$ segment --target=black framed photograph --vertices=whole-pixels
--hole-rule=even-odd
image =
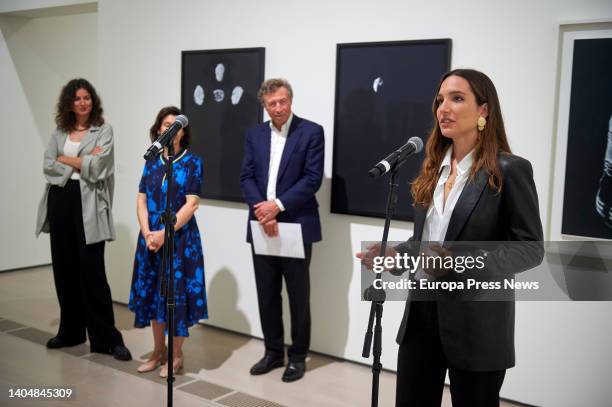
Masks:
[[[567,138],[562,220],[562,234],[612,240],[612,59],[612,38],[574,39],[571,75],[571,87]]]
[[[244,202],[240,188],[239,176],[243,154],[245,130],[261,122],[263,117],[263,109],[257,98],[257,92],[264,79],[265,61],[265,48],[182,51],[181,108],[192,126],[191,151],[202,158],[204,167],[202,191],[200,197],[210,199]]]
[[[439,79],[450,67],[451,39],[432,39],[426,40],[337,44],[335,108],[331,212],[345,214],[384,218],[388,185],[387,177],[372,179],[367,173],[373,166],[390,153],[406,143],[409,138],[418,136],[425,142],[434,122],[431,109]],[[415,178],[421,168],[423,153],[411,157],[400,170],[398,200],[393,219],[413,221],[413,211],[409,182]]]
[[[556,83],[555,124],[553,165],[549,181],[550,192],[549,241],[571,240],[588,241],[595,239],[612,240],[612,100],[609,96],[612,92],[612,22],[568,23],[559,26],[559,62]]]

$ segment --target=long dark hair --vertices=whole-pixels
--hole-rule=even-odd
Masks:
[[[158,132],[165,117],[169,115],[177,116],[183,113],[181,111],[177,106],[166,106],[161,109],[157,115],[154,123],[150,129],[150,136],[151,142],[154,142],[159,136]],[[180,144],[181,148],[186,149],[190,146],[190,126],[188,125],[183,128],[184,134],[179,144]]]
[[[76,117],[73,110],[73,106],[77,91],[80,89],[84,89],[90,94],[92,102],[92,109],[87,124],[90,125],[100,126],[104,123],[103,110],[100,98],[92,84],[85,79],[80,78],[70,80],[62,89],[57,104],[55,119],[56,124],[58,128],[66,132],[75,131],[76,121]]]
[[[418,205],[427,206],[431,203],[439,175],[439,168],[448,147],[452,144],[452,140],[442,135],[437,118],[437,111],[439,104],[437,95],[444,80],[451,76],[458,76],[467,80],[479,106],[487,103],[488,111],[487,122],[484,130],[479,132],[478,140],[475,147],[473,163],[470,175],[471,180],[480,169],[484,169],[488,175],[488,184],[501,193],[503,181],[498,159],[498,153],[511,153],[507,139],[497,92],[493,83],[489,77],[483,73],[472,69],[457,69],[445,73],[440,80],[432,106],[432,111],[434,118],[434,125],[426,144],[426,153],[421,172],[412,184],[411,189],[414,203]]]

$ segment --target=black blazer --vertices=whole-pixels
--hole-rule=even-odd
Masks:
[[[503,186],[501,194],[488,185],[488,175],[480,170],[473,179],[466,184],[453,211],[444,242],[461,241],[524,241],[543,242],[543,232],[539,213],[538,200],[531,164],[523,158],[509,154],[500,154],[498,158],[503,176]],[[515,363],[514,340],[514,324],[515,306],[514,301],[445,301],[437,301],[439,329],[443,348],[450,365],[457,368],[470,371],[483,371],[500,370],[512,367]],[[516,264],[514,272],[519,272],[540,264],[544,253],[542,244],[528,245],[519,257],[514,253],[501,254],[499,262],[511,265]],[[415,211],[414,234],[405,247],[412,246],[421,240],[427,208],[416,206]],[[397,339],[398,344],[403,343],[410,307],[410,299],[406,305]],[[406,251],[403,244],[396,248],[399,252]]]

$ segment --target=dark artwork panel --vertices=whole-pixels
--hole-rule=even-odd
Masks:
[[[381,178],[373,179],[368,176],[369,169],[394,150],[405,144],[410,137],[417,136],[422,138],[425,143],[433,122],[431,107],[440,77],[450,69],[451,39],[351,44],[337,44],[336,89],[331,212],[385,218],[385,213],[389,174]],[[409,184],[419,172],[423,159],[423,153],[410,158],[400,170],[398,200],[393,219],[413,221],[413,210]]]
[[[194,51],[182,51],[182,76],[181,101],[182,109],[192,126],[191,151],[203,159],[204,167],[204,180],[201,192],[201,198],[243,202],[239,181],[239,176],[243,154],[244,136],[246,129],[261,122],[263,115],[262,107],[257,98],[257,92],[264,79],[265,48],[239,49]]]
[[[562,233],[572,235],[596,238],[612,239],[612,128],[612,43],[612,38],[575,40],[573,59],[565,182],[562,225]]]

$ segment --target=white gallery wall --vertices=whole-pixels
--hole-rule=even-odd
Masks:
[[[37,240],[34,235],[37,209],[45,183],[42,173],[42,155],[54,127],[55,105],[62,86],[70,79],[81,75],[95,82],[97,74],[97,14],[88,7],[81,10],[78,14],[58,15],[42,12],[34,14],[36,18],[0,14],[0,87],[1,91],[0,106],[3,139],[2,170],[0,176],[2,195],[0,202],[0,215],[2,230],[0,270],[6,270],[50,263],[48,235],[43,235]]]
[[[319,195],[324,241],[314,246],[311,270],[312,350],[364,363],[361,350],[370,304],[360,302],[359,265],[353,260],[361,241],[379,239],[383,220],[329,213],[332,158],[336,43],[446,38],[453,39],[451,67],[473,67],[488,73],[498,88],[512,150],[532,162],[540,200],[540,210],[546,228],[550,211],[549,186],[564,175],[552,171],[559,27],[561,22],[612,19],[612,5],[609,0],[475,1],[464,3],[445,0],[434,3],[384,0],[377,2],[343,0],[302,2],[277,0],[217,2],[197,0],[180,2],[99,0],[97,7],[97,67],[82,74],[71,67],[37,65],[43,72],[26,80],[7,69],[18,64],[13,55],[24,51],[2,51],[1,82],[9,97],[3,97],[2,122],[10,122],[12,104],[20,103],[20,124],[6,135],[19,134],[33,146],[35,159],[11,155],[3,163],[3,176],[22,172],[23,183],[16,189],[3,225],[16,224],[28,201],[38,199],[42,183],[40,172],[41,141],[48,135],[58,86],[48,89],[47,104],[41,103],[36,114],[27,111],[30,89],[43,78],[53,72],[49,80],[60,83],[75,75],[90,76],[102,95],[107,119],[115,129],[117,170],[114,211],[118,240],[107,246],[107,271],[116,301],[127,302],[138,226],[135,214],[135,199],[143,163],[141,156],[149,142],[147,132],[160,106],[180,104],[181,50],[266,47],[266,77],[286,76],[294,86],[294,112],[322,124],[326,133],[325,179]],[[612,303],[517,302],[516,331],[517,367],[508,371],[501,396],[535,405],[573,406],[577,405],[606,406],[612,398],[612,351],[608,341],[612,334]],[[204,199],[196,215],[203,236],[210,317],[208,324],[261,337],[250,249],[244,241],[247,211],[245,205]],[[394,339],[404,304],[387,302],[383,318],[383,366],[395,370],[397,349]],[[404,240],[411,235],[412,223],[393,222],[390,240]],[[32,246],[31,254],[15,251],[16,262],[26,265],[32,256],[48,256],[47,246]],[[5,228],[1,247],[15,239]],[[90,21],[89,15],[65,17]],[[21,225],[34,220],[22,215]],[[363,389],[366,400],[370,389]],[[43,49],[33,53],[44,56]]]

